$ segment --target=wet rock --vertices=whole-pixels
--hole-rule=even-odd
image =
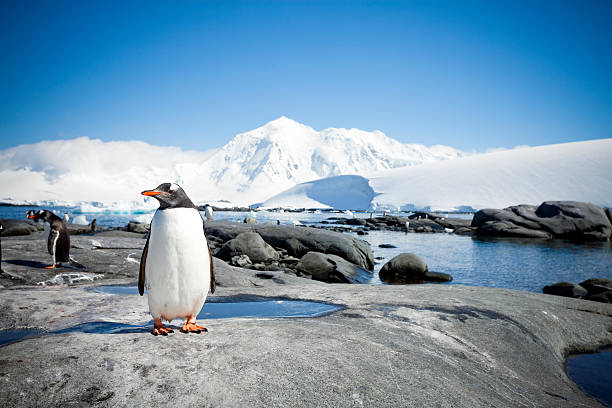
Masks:
[[[500,237],[523,238],[531,238],[550,239],[552,235],[544,231],[526,228],[519,226],[507,221],[487,221],[476,231],[477,235],[482,236]]]
[[[275,251],[273,247],[266,243],[257,232],[249,231],[241,233],[224,244],[215,255],[224,260],[231,260],[232,257],[239,255],[247,255],[253,263],[264,262],[269,262],[280,259],[280,255]]]
[[[243,221],[243,223],[257,225],[255,224],[259,224],[258,220],[252,217],[245,217]]]
[[[424,273],[425,279],[425,280],[429,282],[449,282],[453,279],[451,275],[445,273],[428,271]]]
[[[473,235],[475,232],[475,228],[467,227],[458,227],[458,228],[454,230],[454,233],[458,235],[467,236]]]
[[[300,260],[296,266],[296,270],[309,275],[314,279],[330,283],[367,283],[371,277],[371,272],[351,263],[336,255],[324,254],[316,252],[307,252]]]
[[[390,244],[381,244],[377,246],[379,246],[379,248],[397,248],[397,246]]]
[[[389,283],[414,283],[426,281],[425,275],[429,268],[423,258],[415,254],[409,253],[403,253],[393,258],[382,267],[379,273],[380,279]]]
[[[568,282],[559,282],[554,284],[543,288],[543,293],[551,295],[563,296],[568,297],[579,298],[583,297],[587,295],[587,290],[581,286],[574,283]]]

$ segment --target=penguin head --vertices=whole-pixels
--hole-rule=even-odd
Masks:
[[[173,183],[162,183],[156,189],[143,191],[141,194],[147,196],[151,196],[158,200],[160,204],[160,209],[185,207],[190,208],[195,208],[195,206],[186,194],[184,190],[177,184]]]
[[[40,220],[44,221],[48,221],[49,218],[51,213],[45,210],[41,210],[37,211],[33,210],[29,210],[26,214],[26,218],[31,219],[36,222],[40,221]]]

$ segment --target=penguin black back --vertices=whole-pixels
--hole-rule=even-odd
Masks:
[[[46,210],[40,210],[36,212],[30,210],[27,214],[28,218],[37,221],[41,220],[48,223],[50,227],[50,232],[47,242],[48,252],[53,256],[56,263],[65,262],[69,262],[70,239],[67,229],[63,220],[51,212]]]

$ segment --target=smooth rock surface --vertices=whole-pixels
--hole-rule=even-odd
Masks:
[[[588,292],[585,288],[579,285],[569,282],[559,282],[554,284],[543,288],[543,293],[551,295],[570,297],[578,298],[586,296]]]
[[[343,306],[343,310],[321,318],[265,319],[234,318],[198,321],[209,329],[209,333],[197,335],[176,332],[167,337],[152,337],[147,331],[152,327],[115,334],[96,334],[78,330],[57,335],[44,335],[0,347],[0,400],[7,406],[167,406],[170,400],[174,406],[248,407],[293,406],[330,407],[374,406],[379,407],[550,407],[569,406],[601,407],[600,403],[584,394],[566,375],[564,368],[566,352],[594,351],[601,345],[612,343],[612,306],[588,301],[494,288],[429,285],[395,286],[328,285],[300,279],[313,284],[294,285],[249,277],[263,286],[254,286],[241,275],[250,273],[229,267],[219,274],[235,276],[237,287],[219,287],[216,299],[228,301],[285,298],[321,301]],[[134,295],[112,295],[78,288],[1,290],[0,303],[0,328],[34,327],[49,331],[100,321],[140,325],[150,321],[145,297]]]
[[[336,255],[324,254],[317,252],[309,252],[303,256],[297,264],[296,269],[301,272],[312,276],[312,278],[321,281],[331,283],[367,283],[370,279],[372,274],[371,272],[351,263]]]

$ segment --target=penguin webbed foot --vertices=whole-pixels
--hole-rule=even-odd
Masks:
[[[58,267],[61,267],[61,264],[57,263],[59,264],[54,264],[47,266],[43,267],[46,269],[54,269]]]
[[[160,335],[165,336],[166,336],[170,333],[174,333],[173,329],[169,328],[164,326],[165,327],[154,328],[152,332],[153,335],[156,336]]]
[[[186,333],[194,333],[209,332],[206,328],[195,323],[192,323],[186,322],[181,329],[181,332]]]
[[[166,336],[170,333],[174,333],[173,329],[172,329],[168,327],[163,324],[161,318],[157,318],[155,319],[154,320],[154,328],[152,332],[153,336],[163,335],[161,336]]]

